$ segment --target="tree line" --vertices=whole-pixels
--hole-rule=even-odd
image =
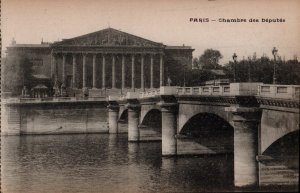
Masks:
[[[4,92],[10,92],[13,96],[17,96],[21,94],[22,89],[25,85],[29,90],[33,86],[34,86],[35,79],[33,75],[33,73],[32,62],[24,55],[17,55],[8,57],[2,59],[1,66],[1,91]]]
[[[202,55],[197,58],[194,58],[193,63],[193,70],[195,75],[191,77],[193,80],[191,84],[211,80],[215,77],[209,72],[213,69],[223,70],[225,74],[224,78],[228,78],[232,83],[234,78],[234,70],[236,82],[261,82],[267,84],[273,83],[274,65],[275,63],[275,70],[276,84],[281,84],[300,85],[300,63],[295,56],[294,59],[285,61],[281,57],[277,57],[276,61],[264,55],[258,58],[255,53],[251,56],[242,59],[235,62],[231,60],[224,65],[219,64],[220,59],[223,57],[220,51],[211,49],[206,49]],[[196,77],[199,76],[205,76],[203,77]]]

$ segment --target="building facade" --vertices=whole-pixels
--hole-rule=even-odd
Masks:
[[[62,41],[51,43],[43,43],[34,45],[13,43],[7,49],[7,57],[17,56],[28,57],[32,63],[35,77],[41,77],[48,78],[53,84],[52,88],[57,89],[57,95],[64,95],[73,96],[79,94],[83,91],[88,91],[92,95],[100,95],[105,89],[114,90],[132,90],[139,89],[144,90],[150,88],[157,88],[166,84],[168,79],[171,79],[173,85],[179,85],[181,80],[177,80],[178,74],[182,73],[182,68],[192,68],[192,55],[193,49],[189,46],[167,46],[161,43],[155,42],[130,34],[112,28],[108,28],[103,30],[69,39],[63,39]],[[61,88],[65,89],[67,93],[63,93]]]

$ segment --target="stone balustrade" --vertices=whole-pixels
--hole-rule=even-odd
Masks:
[[[140,92],[139,94],[139,98],[143,98],[154,97],[160,95],[160,89],[155,89],[157,90],[149,90],[144,92]]]
[[[167,86],[163,86],[158,89],[151,89],[141,93],[139,89],[134,92],[126,92],[126,90],[120,95],[116,94],[110,95],[107,98],[108,101],[115,100],[122,100],[138,98],[147,98],[156,97],[160,95],[175,95],[179,96],[183,95],[204,96],[257,96],[269,98],[288,99],[294,100],[295,99],[299,99],[300,93],[300,85],[276,85],[257,83],[230,83],[230,85],[210,86],[187,87]],[[1,103],[32,103],[51,102],[55,102],[94,101],[106,101],[105,97],[61,97],[53,98],[50,97],[46,98],[15,98],[3,99]]]
[[[4,104],[24,104],[43,103],[47,103],[72,102],[76,102],[93,101],[103,101],[107,100],[103,97],[92,97],[88,98],[80,97],[81,98],[75,97],[56,97],[58,98],[52,97],[48,97],[50,98],[16,98],[2,99],[1,103]]]
[[[276,85],[266,84],[262,84],[258,86],[258,96],[271,98],[286,99],[299,99],[300,93],[300,85]]]
[[[226,85],[227,86],[211,86],[193,87],[178,87],[177,90],[177,94],[180,95],[223,95],[221,96],[230,94],[230,86]]]
[[[160,95],[201,95],[206,96],[210,95],[217,96],[253,96],[257,95],[258,91],[258,86],[263,83],[231,83],[230,85],[212,86],[208,86],[188,87],[166,86],[160,87],[160,89],[159,90],[155,90],[144,92],[140,92],[138,98],[143,98],[154,97]]]

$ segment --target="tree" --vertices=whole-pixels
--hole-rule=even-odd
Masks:
[[[186,86],[197,86],[202,85],[205,81],[212,80],[214,77],[213,73],[209,70],[205,70],[195,69],[193,70],[189,70],[185,73],[189,74],[186,77]]]
[[[212,49],[206,49],[202,55],[198,58],[194,58],[193,62],[194,68],[203,69],[213,69],[220,68],[219,61],[223,56],[221,55],[220,51]]]
[[[235,65],[236,73],[236,82],[247,82],[249,78],[249,68],[250,70],[250,74],[251,82],[261,82],[267,84],[271,84],[273,80],[273,70],[274,60],[270,60],[267,56],[263,56],[260,58],[252,57],[248,57],[248,61],[244,59],[236,62],[236,67]],[[276,76],[277,84],[300,84],[300,63],[296,60],[290,60],[286,62],[279,59],[276,63]],[[225,72],[230,79],[233,80],[233,75],[234,63],[230,61],[229,63],[225,64],[224,69]]]
[[[10,56],[5,59],[5,61],[2,66],[2,78],[1,83],[3,92],[11,92],[13,96],[17,96],[21,94],[22,89],[25,85],[29,90],[33,86],[34,80],[34,78],[32,74],[33,70],[32,69],[32,64],[30,60],[25,56],[16,55],[14,56]]]
[[[300,83],[300,62],[296,60],[289,60],[287,61],[279,61],[277,64],[277,71],[276,69],[277,77],[277,82],[281,84],[286,84],[299,85]]]

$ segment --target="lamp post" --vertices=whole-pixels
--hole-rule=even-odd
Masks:
[[[184,69],[183,74],[184,72],[184,78],[183,85],[185,88],[186,82],[185,75],[185,65],[183,71]]]
[[[274,57],[273,72],[273,84],[276,84],[276,58],[278,51],[275,46],[272,51],[272,53]]]
[[[232,81],[236,82],[236,66],[237,56],[235,52],[232,57],[234,62],[234,67],[233,71],[234,69],[233,76],[234,80]]]
[[[248,82],[251,82],[251,59],[252,58],[248,57]]]

